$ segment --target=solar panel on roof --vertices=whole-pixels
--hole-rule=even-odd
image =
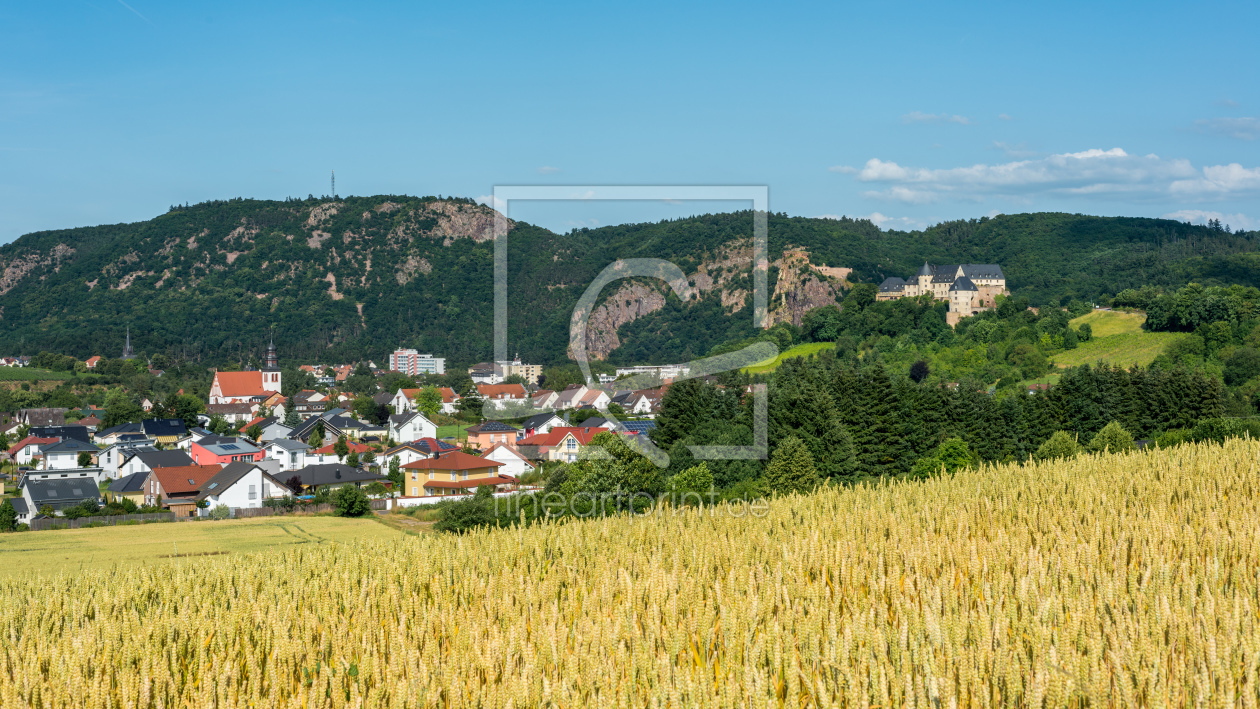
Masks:
[[[221,447],[226,450],[238,450],[238,445],[229,443],[227,444],[223,444]]]

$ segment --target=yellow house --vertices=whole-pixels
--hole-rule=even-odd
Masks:
[[[457,450],[434,458],[426,458],[400,466],[403,473],[403,488],[400,495],[407,497],[460,494],[484,485],[498,486],[513,483],[511,479],[498,476],[499,469],[503,464],[498,461],[474,456]]]

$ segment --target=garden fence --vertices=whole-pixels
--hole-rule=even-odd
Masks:
[[[170,522],[175,520],[174,514],[169,512],[156,513],[115,515],[88,516],[74,519],[58,518],[49,518],[35,519],[30,522],[30,530],[35,531],[40,531],[52,529],[76,529],[95,524],[114,525],[128,523],[163,522]]]

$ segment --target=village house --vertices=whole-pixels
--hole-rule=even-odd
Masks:
[[[45,506],[59,514],[62,509],[77,505],[85,500],[92,500],[101,503],[98,484],[92,470],[75,470],[48,472],[31,472],[22,476],[18,483],[18,487],[23,504],[22,510],[15,506],[19,514],[18,522],[29,523]]]
[[[299,416],[304,418],[313,414],[322,413],[327,407],[329,397],[321,392],[310,390],[303,390],[298,392],[292,397],[295,411]]]
[[[384,482],[388,479],[382,475],[335,462],[333,463],[309,465],[299,470],[295,471],[287,477],[297,477],[304,489],[308,489],[320,487],[330,489],[351,485],[358,487],[378,481]]]
[[[405,412],[388,416],[388,436],[396,441],[408,441],[430,437],[437,437],[437,426],[422,414],[416,411]]]
[[[558,395],[555,391],[547,389],[541,389],[536,391],[532,395],[532,404],[535,409],[549,409],[554,408],[555,403],[558,399]]]
[[[308,464],[320,464],[340,462],[345,460],[339,457],[334,449],[336,444],[334,442],[315,450],[312,450],[307,453],[307,458]],[[372,449],[368,445],[347,440],[346,444],[347,448],[347,457],[350,452],[356,453],[360,456]]]
[[[157,505],[168,508],[178,517],[189,517],[196,516],[197,495],[202,485],[220,472],[221,467],[217,465],[189,465],[185,466],[154,468],[147,479],[146,504]]]
[[[41,455],[42,446],[57,443],[60,439],[55,437],[47,438],[29,436],[10,447],[6,452],[10,460],[19,465],[28,465]]]
[[[205,504],[200,513],[205,516],[215,507],[222,505],[235,509],[252,509],[262,507],[265,500],[291,496],[291,491],[279,480],[258,464],[250,462],[236,462],[225,466],[201,485],[194,499]]]
[[[277,461],[279,465],[279,470],[284,471],[296,470],[306,466],[310,446],[304,442],[287,438],[276,438],[265,443],[263,447],[265,458]]]
[[[518,479],[523,475],[534,470],[535,466],[513,447],[503,443],[497,443],[483,453],[481,457],[500,463],[499,474],[511,476]]]
[[[602,427],[565,427],[553,427],[549,433],[539,434],[521,439],[517,444],[517,449],[526,457],[531,460],[575,462],[583,449],[596,434],[609,430]]]
[[[532,404],[532,399],[523,384],[480,384],[475,387],[479,395],[487,405],[499,410],[507,408],[510,404],[527,405]]]
[[[475,456],[458,451],[454,451],[432,458],[421,459],[401,466],[404,474],[403,489],[404,496],[414,497],[436,495],[459,494],[483,485],[497,486],[512,484],[513,480],[498,475],[501,464],[497,461]]]
[[[925,262],[916,275],[907,280],[896,277],[887,278],[878,287],[876,299],[882,301],[929,295],[935,300],[948,302],[946,321],[952,327],[962,318],[995,308],[997,295],[1009,295],[1004,274],[998,264],[963,264],[934,266]]]
[[[194,460],[187,452],[179,450],[158,450],[150,446],[139,447],[117,448],[117,460],[106,459],[103,466],[108,472],[110,463],[116,464],[116,476],[124,476],[143,471],[149,472],[159,467],[180,467],[194,464]]]
[[[38,408],[34,409],[20,409],[17,418],[18,422],[32,427],[45,426],[60,426],[65,424],[65,413],[69,410],[65,408]]]
[[[466,428],[466,432],[468,444],[478,449],[487,450],[497,443],[501,443],[506,445],[515,446],[518,436],[519,430],[513,426],[497,421],[486,421]]]
[[[105,498],[107,502],[115,502],[124,499],[129,499],[138,506],[145,506],[145,487],[150,472],[142,471],[113,480],[105,492]]]
[[[519,434],[521,438],[550,432],[554,427],[566,425],[563,419],[553,413],[548,412],[534,415],[525,420],[521,425],[521,430]]]
[[[259,427],[262,432],[257,441],[264,442],[286,437],[295,429],[284,424],[280,419],[275,416],[268,417],[256,417],[245,423],[241,430],[247,431],[255,425]]]
[[[417,410],[415,401],[421,390],[417,388],[411,389],[399,389],[390,399],[388,403],[393,406],[395,415]],[[456,406],[460,397],[450,387],[436,387],[442,398],[441,413],[452,414],[456,413]]]
[[[457,446],[432,438],[423,438],[398,445],[386,451],[381,458],[382,468],[388,468],[393,458],[397,458],[401,466],[425,458],[430,458],[438,454],[459,450]]]
[[[263,459],[263,451],[243,437],[207,437],[192,443],[189,454],[194,463],[201,465],[225,465],[229,463],[242,461],[255,462]]]
[[[63,470],[94,466],[100,451],[96,446],[73,439],[63,439],[40,447],[43,460],[42,468],[50,470]],[[78,461],[80,453],[89,453],[89,466],[80,466]]]

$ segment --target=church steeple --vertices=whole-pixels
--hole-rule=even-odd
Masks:
[[[126,339],[124,349],[122,355],[122,359],[126,360],[130,360],[134,359],[134,352],[130,343],[129,330],[129,324],[126,333]]]
[[[262,370],[280,369],[280,364],[278,364],[278,359],[276,355],[276,332],[273,328],[271,334],[271,344],[267,344],[267,354],[262,359]]]

